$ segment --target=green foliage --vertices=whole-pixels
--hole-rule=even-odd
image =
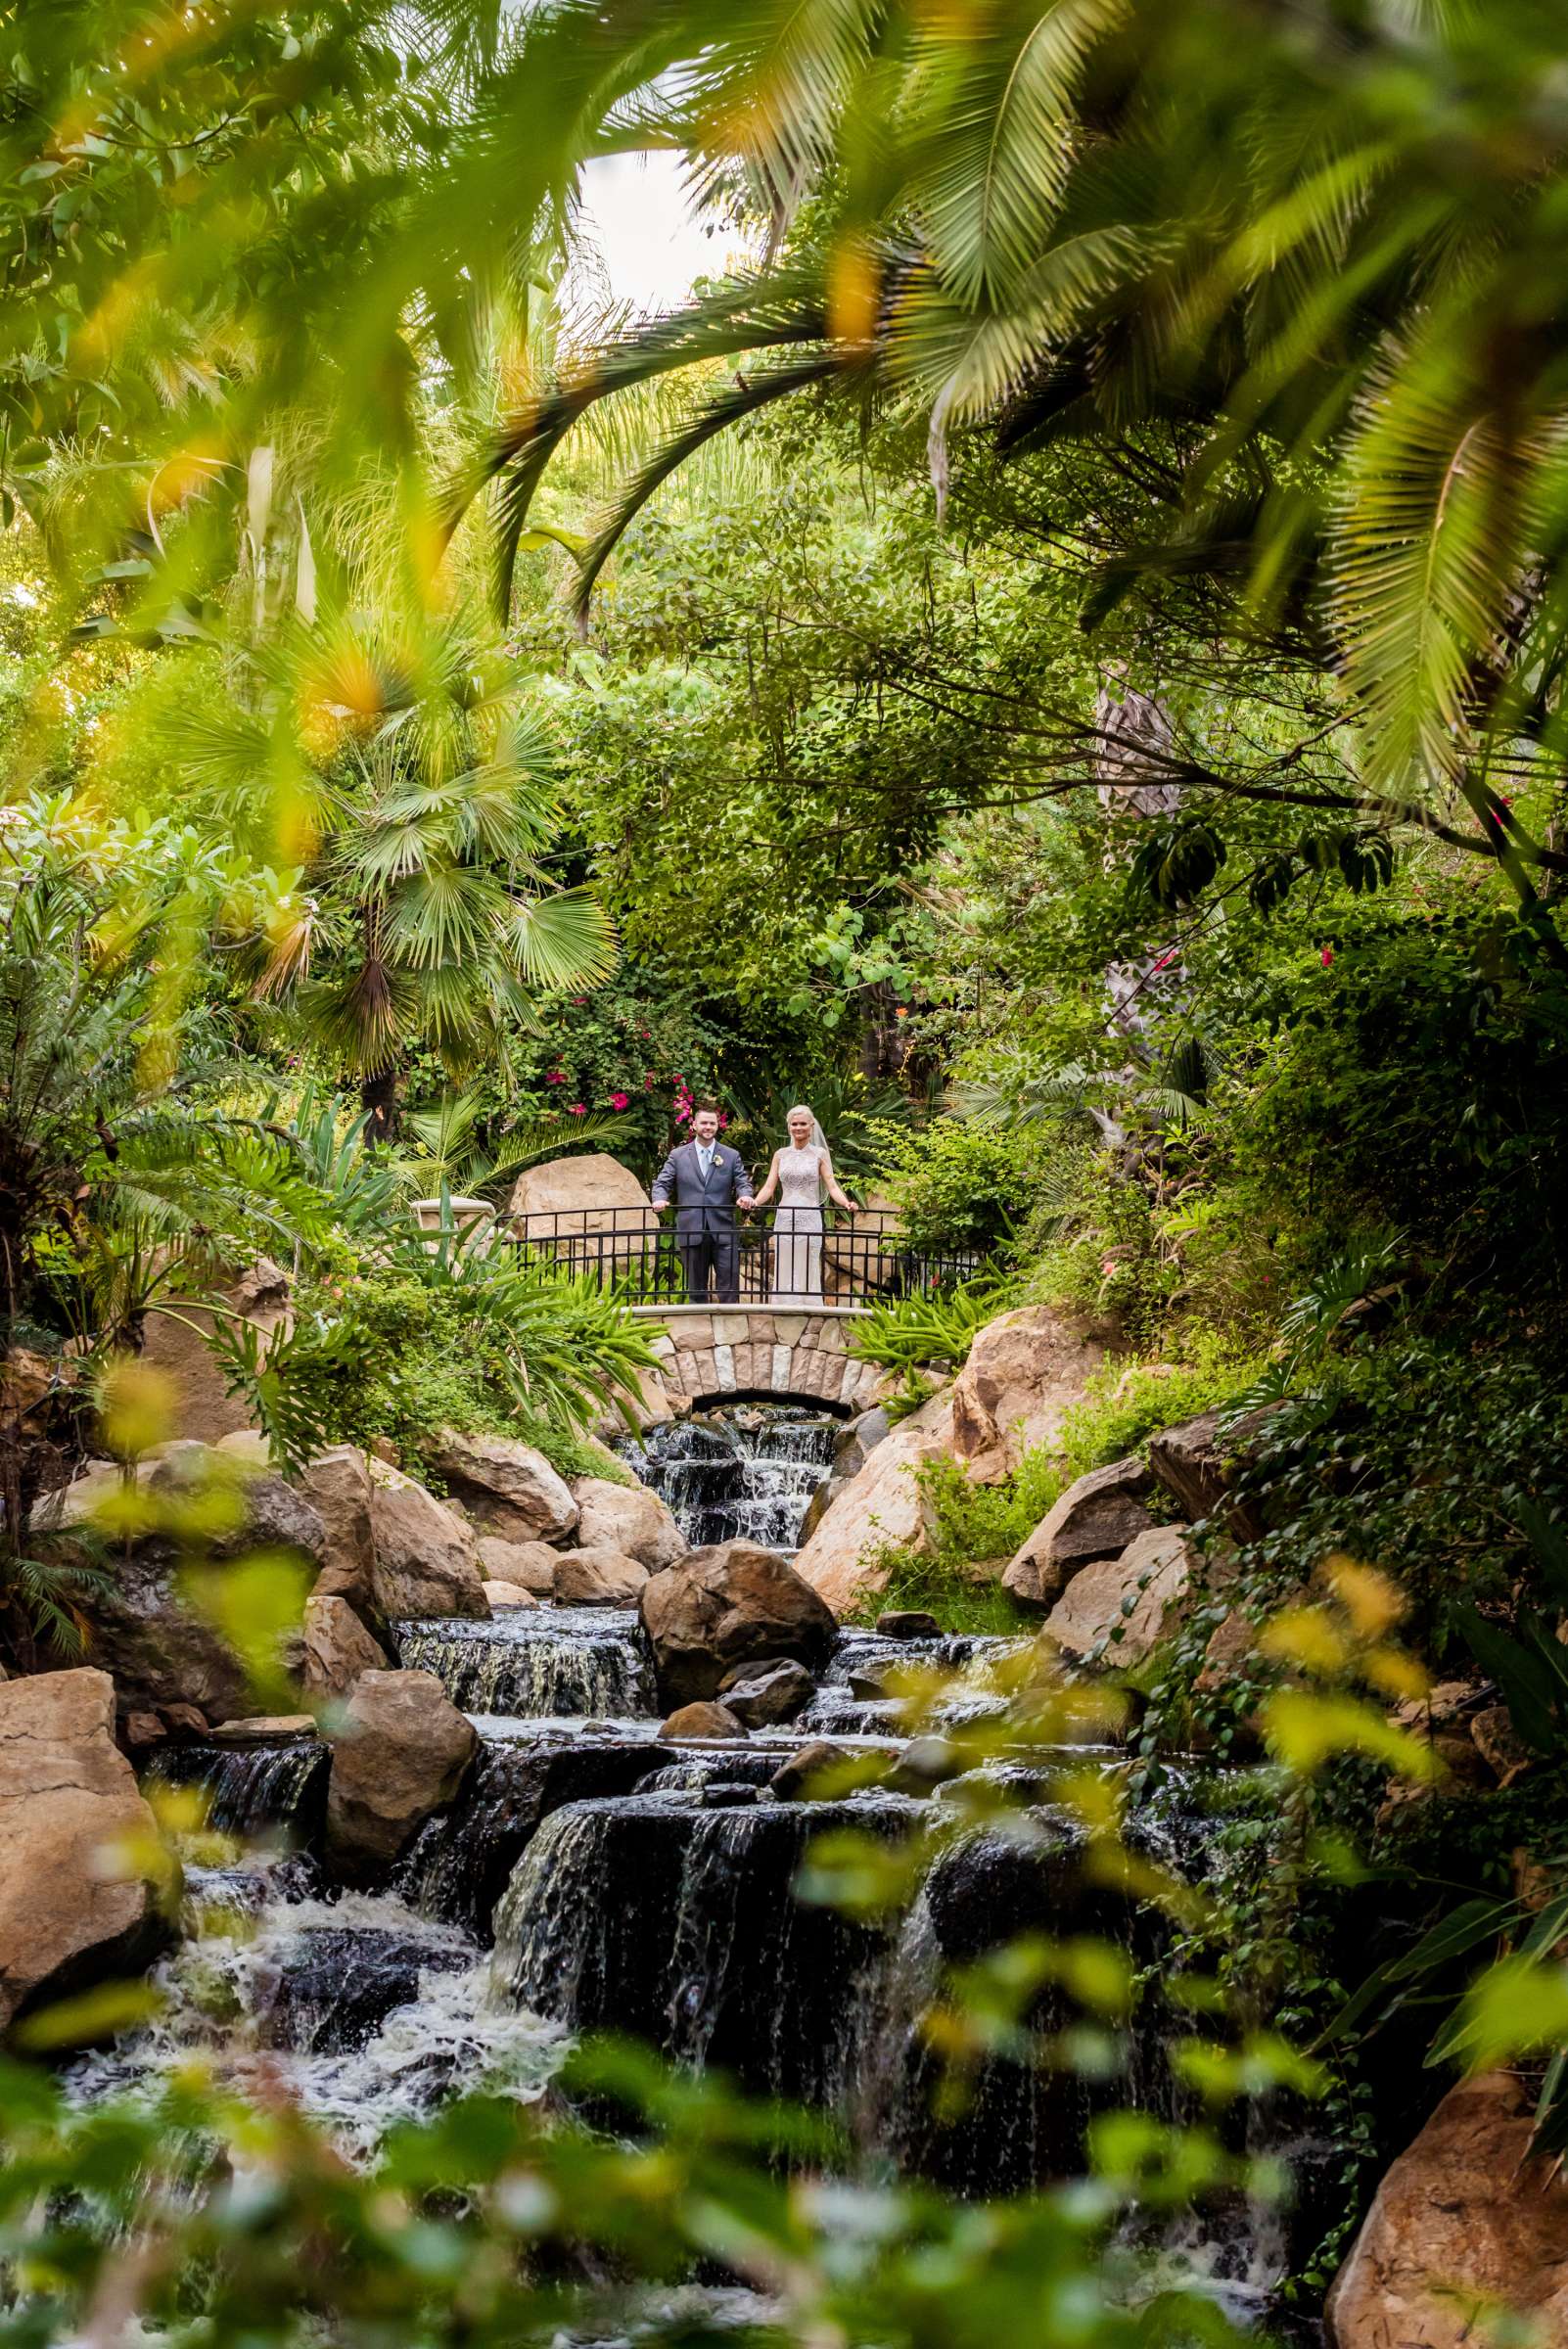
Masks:
[[[881,1129],[880,1171],[898,1204],[911,1250],[937,1259],[1003,1249],[1035,1201],[1035,1171],[1017,1136],[955,1121],[940,1121],[915,1133],[888,1126]]]
[[[870,1626],[885,1609],[916,1609],[931,1612],[945,1631],[962,1634],[1010,1635],[1020,1631],[1019,1611],[992,1575],[976,1573],[954,1547],[935,1552],[885,1543],[870,1545],[862,1554],[861,1565],[879,1579],[876,1589],[863,1590],[844,1620]]]

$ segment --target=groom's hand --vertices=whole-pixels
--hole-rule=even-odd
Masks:
[[[748,1195],[740,1197],[737,1203],[742,1213],[749,1213],[754,1209],[756,1202],[754,1197]]]

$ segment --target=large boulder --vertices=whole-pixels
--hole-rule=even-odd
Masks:
[[[118,1866],[115,1847],[150,1843],[157,1833],[153,1815],[139,1794],[132,1767],[115,1743],[115,1689],[105,1672],[75,1668],[10,1681],[0,1686],[0,2030],[28,2005],[72,1993],[109,1974],[141,1969],[162,1938],[148,1885]]]
[[[579,1267],[623,1264],[640,1258],[652,1221],[650,1197],[631,1171],[607,1154],[595,1153],[550,1161],[525,1170],[514,1187],[508,1211],[518,1230],[532,1248],[548,1249]]]
[[[339,1595],[314,1593],[306,1600],[300,1639],[299,1681],[306,1693],[323,1699],[347,1694],[366,1672],[386,1669],[390,1659],[349,1603]]]
[[[170,1376],[178,1395],[176,1420],[182,1436],[210,1443],[254,1423],[245,1398],[227,1393],[223,1372],[207,1340],[215,1316],[208,1308],[182,1301],[177,1315],[154,1312],[146,1318],[142,1358]],[[243,1318],[256,1329],[262,1362],[271,1345],[292,1326],[289,1275],[276,1264],[264,1257],[223,1290],[224,1319]]]
[[[704,1700],[691,1702],[676,1709],[663,1723],[657,1734],[664,1741],[746,1739],[748,1731],[736,1715],[721,1703]]]
[[[328,1847],[336,1861],[351,1872],[394,1861],[422,1823],[456,1796],[476,1753],[478,1740],[471,1723],[451,1705],[437,1676],[423,1671],[386,1671],[364,1673],[351,1693],[334,1739],[327,1811]]]
[[[815,1692],[815,1681],[804,1666],[789,1658],[756,1666],[738,1667],[740,1677],[726,1674],[721,1695],[723,1704],[748,1729],[782,1724],[795,1719],[810,1702]]]
[[[1050,1607],[1060,1595],[1068,1581],[1086,1563],[1119,1555],[1135,1537],[1149,1530],[1155,1522],[1141,1500],[1153,1482],[1148,1466],[1134,1457],[1088,1472],[1068,1487],[1011,1559],[1001,1578],[1003,1586],[1024,1606]]]
[[[199,1442],[181,1442],[167,1446],[145,1479],[150,1499],[177,1510],[183,1502],[199,1508],[214,1499],[232,1498],[234,1523],[226,1527],[216,1522],[203,1529],[202,1546],[208,1560],[222,1563],[259,1551],[294,1552],[319,1569],[328,1553],[325,1522],[308,1498],[271,1470],[258,1470],[236,1454]]]
[[[1223,1412],[1216,1408],[1159,1433],[1149,1441],[1148,1463],[1156,1479],[1176,1500],[1189,1520],[1222,1515],[1237,1541],[1259,1540],[1266,1529],[1256,1504],[1231,1497],[1235,1472],[1274,1406],[1247,1414],[1227,1435],[1221,1435]]]
[[[1186,1528],[1161,1526],[1139,1535],[1117,1558],[1088,1565],[1076,1574],[1046,1619],[1042,1630],[1069,1658],[1125,1666],[1141,1661],[1158,1642],[1188,1589],[1195,1561],[1185,1539]]]
[[[730,1667],[754,1658],[792,1658],[816,1668],[826,1661],[836,1629],[832,1612],[815,1590],[776,1552],[743,1542],[729,1542],[692,1551],[677,1566],[653,1575],[641,1591],[640,1614],[654,1650],[661,1693],[667,1702],[679,1705],[715,1696]]]
[[[578,1508],[566,1482],[540,1452],[516,1439],[486,1434],[464,1435],[449,1429],[441,1431],[431,1461],[450,1490],[484,1530],[513,1542],[565,1540],[577,1524]]]
[[[688,1552],[688,1543],[669,1508],[660,1497],[642,1485],[625,1486],[604,1479],[589,1477],[575,1480],[572,1490],[579,1508],[577,1543],[582,1548],[613,1549],[636,1560],[652,1573],[673,1565]]]
[[[342,1445],[323,1451],[304,1467],[298,1479],[299,1489],[322,1521],[324,1540],[323,1569],[315,1587],[316,1595],[341,1597],[362,1615],[375,1610],[375,1561],[370,1466],[366,1453],[355,1446]]]
[[[556,1573],[563,1553],[544,1542],[512,1543],[481,1532],[478,1541],[478,1553],[486,1578],[515,1585],[540,1598],[553,1596]]]
[[[794,1562],[797,1571],[840,1616],[848,1611],[867,1592],[882,1589],[887,1575],[873,1563],[875,1550],[884,1543],[922,1551],[930,1545],[930,1526],[915,1473],[922,1464],[949,1451],[952,1402],[945,1392],[899,1424],[868,1455],[858,1473],[840,1489],[811,1528]]]
[[[952,1448],[975,1483],[998,1484],[1015,1472],[1026,1451],[1055,1440],[1067,1409],[1082,1401],[1087,1377],[1104,1362],[1104,1348],[1045,1306],[1025,1306],[1003,1313],[981,1330],[954,1384],[952,1399]]]
[[[1334,2349],[1457,2349],[1493,2335],[1486,2314],[1499,2304],[1522,2318],[1530,2338],[1545,2344],[1568,2340],[1568,2185],[1547,2156],[1529,2157],[1534,2095],[1518,2078],[1497,2071],[1453,2087],[1413,2142],[1389,2169],[1328,2297],[1324,2318]]]
[[[488,1615],[476,1541],[470,1529],[415,1480],[379,1459],[370,1462],[371,1511],[375,1552],[373,1591],[377,1608],[389,1621],[455,1616],[483,1618]]]
[[[648,1569],[636,1560],[615,1549],[585,1548],[565,1553],[559,1560],[553,1595],[559,1605],[621,1608],[636,1608],[649,1578]]]

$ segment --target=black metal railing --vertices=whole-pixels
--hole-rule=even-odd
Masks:
[[[825,1209],[820,1232],[810,1227],[808,1211],[771,1205],[735,1218],[736,1255],[735,1302],[807,1311],[814,1306],[845,1307],[941,1291],[973,1279],[986,1267],[984,1254],[971,1248],[937,1254],[911,1246],[898,1214],[865,1209],[850,1217]],[[514,1219],[510,1227],[515,1243],[574,1273],[588,1275],[611,1287],[626,1305],[676,1305],[689,1301],[677,1210],[671,1205],[661,1218],[641,1208],[590,1208],[530,1213]],[[718,1281],[713,1277],[708,1302],[719,1302]]]

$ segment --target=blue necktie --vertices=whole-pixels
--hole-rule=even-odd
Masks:
[[[712,1148],[704,1148],[699,1146],[699,1160],[704,1185],[707,1185],[711,1172],[714,1152]]]

